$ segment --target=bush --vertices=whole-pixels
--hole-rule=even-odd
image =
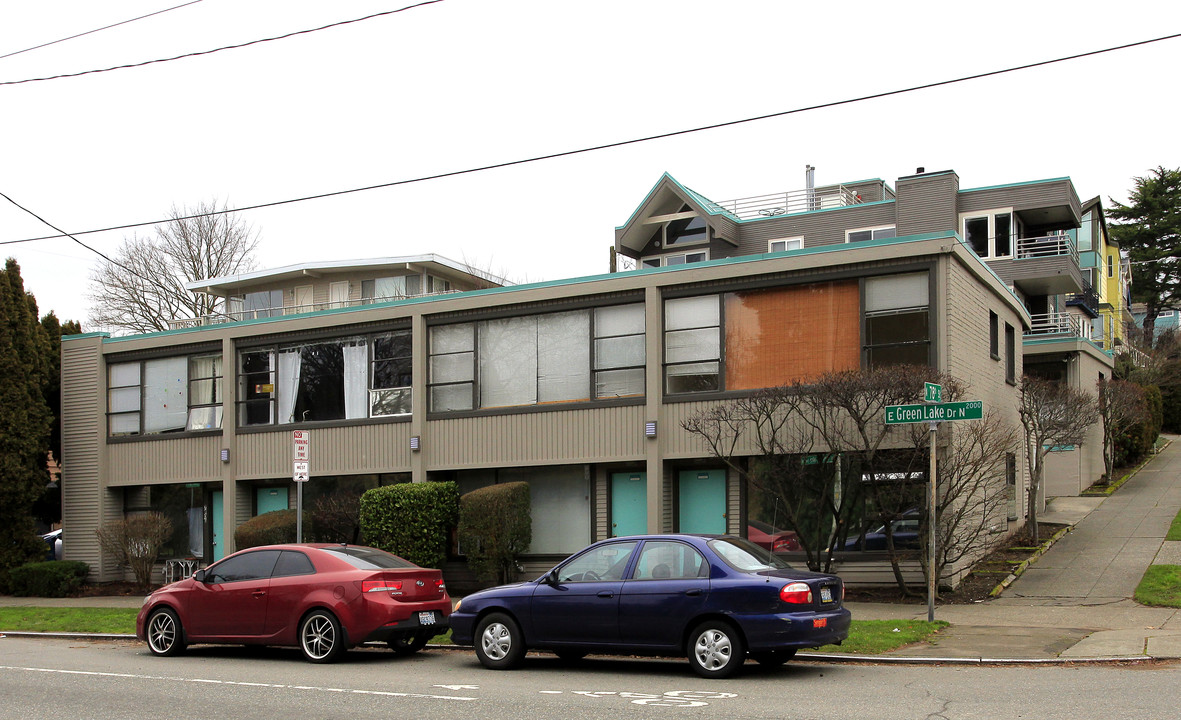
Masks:
[[[368,544],[395,554],[423,567],[439,568],[445,562],[447,542],[450,530],[456,523],[459,501],[458,489],[454,482],[416,482],[384,486],[365,491],[360,500],[360,523],[363,541]]]
[[[511,482],[489,486],[464,494],[460,501],[459,539],[469,566],[479,579],[508,582],[516,577],[516,557],[527,549],[531,540],[530,491],[527,482]]]
[[[124,519],[103,525],[96,532],[102,550],[115,557],[116,562],[131,569],[138,583],[145,588],[150,585],[152,572],[161,549],[170,536],[172,529],[171,521],[161,512],[151,511],[128,516]]]
[[[89,567],[85,562],[53,560],[27,564],[8,571],[5,590],[8,594],[24,597],[67,597],[79,589],[89,571]]]
[[[238,550],[265,545],[288,543],[296,543],[297,512],[294,508],[269,512],[254,517],[238,526],[234,533],[235,547]],[[308,536],[307,515],[305,511],[304,535]]]

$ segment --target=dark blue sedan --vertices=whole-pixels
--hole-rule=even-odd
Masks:
[[[589,653],[643,655],[687,655],[696,674],[709,678],[726,678],[737,672],[748,654],[761,664],[778,665],[792,658],[798,649],[840,643],[849,635],[850,612],[842,606],[843,582],[836,576],[792,569],[764,548],[736,536],[671,535],[618,537],[598,542],[571,556],[537,580],[487,589],[464,598],[450,617],[453,642],[473,645],[480,662],[489,669],[506,669],[518,666],[529,648],[552,651],[564,659],[578,659]]]

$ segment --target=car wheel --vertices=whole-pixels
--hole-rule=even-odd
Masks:
[[[574,663],[583,659],[587,654],[586,652],[569,650],[557,650],[553,653],[562,661],[568,663]]]
[[[779,666],[791,660],[796,654],[796,649],[784,649],[751,653],[751,657],[761,665],[770,667]]]
[[[434,635],[427,632],[415,635],[395,637],[387,642],[388,647],[398,655],[405,656],[411,655],[422,649]]]
[[[172,609],[163,608],[153,613],[147,622],[146,633],[149,649],[153,654],[161,656],[170,656],[178,654],[185,649],[183,631],[178,617]]]
[[[694,672],[703,678],[726,678],[735,674],[744,662],[745,650],[742,638],[731,625],[720,621],[707,621],[696,627],[690,636],[687,654]]]
[[[525,651],[523,636],[516,622],[509,616],[499,613],[494,613],[483,618],[477,626],[475,648],[478,659],[488,669],[510,669],[519,665],[524,657]]]
[[[317,609],[309,613],[301,622],[299,631],[300,647],[306,659],[315,663],[327,663],[336,661],[344,653],[345,645],[340,624],[333,614],[325,610]]]

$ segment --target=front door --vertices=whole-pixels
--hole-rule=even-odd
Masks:
[[[718,534],[725,534],[727,528],[726,519],[726,486],[724,470],[692,470],[679,472],[679,495],[678,530],[683,533]]]
[[[646,473],[640,472],[616,473],[611,475],[611,536],[621,536],[645,534],[647,530],[647,508]]]
[[[214,562],[223,558],[225,554],[222,540],[223,530],[223,492],[219,490],[211,493],[211,508],[212,526],[211,530],[212,546],[212,558]]]
[[[256,489],[256,515],[261,515],[270,512],[288,509],[288,493],[286,488],[261,487]]]

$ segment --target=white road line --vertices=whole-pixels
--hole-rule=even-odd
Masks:
[[[253,687],[331,692],[391,697],[464,701],[472,701],[478,698],[470,697],[353,689],[299,685],[273,684],[250,682],[228,681],[211,679],[104,672],[12,666],[0,666],[0,670],[6,670],[100,677],[174,682],[213,684],[230,686]]]

